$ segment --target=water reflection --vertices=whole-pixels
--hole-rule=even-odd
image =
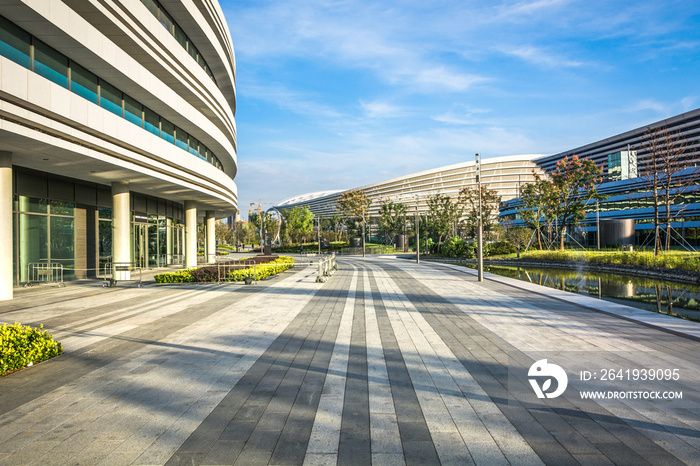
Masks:
[[[664,314],[700,321],[700,287],[625,275],[596,273],[572,270],[485,266],[485,271],[492,273],[566,291],[594,296],[606,300]]]

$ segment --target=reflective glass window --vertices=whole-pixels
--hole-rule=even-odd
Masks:
[[[103,207],[99,207],[98,210],[98,215],[99,219],[104,219],[111,220],[112,218],[112,210],[111,208]]]
[[[122,109],[122,92],[113,86],[101,80],[100,83],[100,106],[120,116],[123,116]]]
[[[183,30],[176,24],[174,26],[174,36],[177,41],[184,48],[188,47],[187,46],[187,37]]]
[[[139,126],[143,127],[142,106],[139,102],[125,94],[124,95],[124,118],[133,123]]]
[[[199,143],[194,137],[190,136],[189,139],[189,151],[192,155],[199,156]]]
[[[164,118],[161,118],[161,137],[167,141],[171,143],[175,143],[175,126],[170,122]]]
[[[155,135],[160,136],[160,132],[159,121],[160,119],[159,115],[148,108],[144,106],[144,115],[145,119],[144,124],[144,128]]]
[[[207,155],[208,149],[204,145],[200,143],[199,148],[199,152],[198,156],[203,159],[208,160]]]
[[[53,215],[61,215],[74,216],[74,203],[52,200],[50,203],[51,209],[50,213]]]
[[[49,260],[48,247],[49,243],[48,238],[48,222],[49,216],[21,213],[19,216],[19,226],[18,230],[20,255],[19,256],[19,270],[21,282],[27,282],[29,278],[28,270],[30,264],[40,262],[46,262]]]
[[[51,47],[34,38],[34,71],[38,74],[64,87],[68,88],[68,58],[58,52]]]
[[[152,14],[156,17],[158,17],[158,5],[156,1],[154,0],[142,0],[142,2]]]
[[[75,243],[74,224],[74,219],[67,217],[58,217],[50,216],[50,250],[51,262],[63,264],[64,270],[64,277],[69,279],[74,278],[74,273],[75,259],[75,254],[74,247]]]
[[[0,16],[0,55],[5,57],[29,69],[31,67],[30,56],[30,35],[4,18]]]
[[[22,212],[47,213],[47,206],[48,204],[46,199],[34,198],[23,196],[19,196],[18,203],[18,210]]]
[[[174,22],[172,18],[166,11],[161,8],[160,10],[159,8],[159,14],[158,18],[162,25],[172,34],[174,34]]]
[[[188,135],[185,131],[180,128],[176,126],[175,128],[176,136],[176,140],[175,144],[179,147],[184,150],[188,150]]]
[[[71,91],[80,96],[94,103],[98,103],[98,77],[75,62],[71,62]]]
[[[192,57],[196,60],[198,55],[198,53],[197,49],[191,41],[188,41],[188,43],[187,50]]]

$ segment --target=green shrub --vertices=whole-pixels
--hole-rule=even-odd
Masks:
[[[464,255],[465,249],[465,243],[463,239],[458,237],[454,237],[446,239],[442,246],[442,254],[448,257],[460,257]]]
[[[263,265],[259,264],[256,268],[250,266],[233,270],[229,274],[229,279],[236,281],[242,281],[247,277],[256,278],[256,271],[258,280],[266,278],[286,270],[294,265],[294,259],[286,256],[281,256],[278,258],[268,262]],[[197,282],[216,282],[218,279],[218,268],[215,266],[206,266],[195,269],[191,269],[175,272],[158,274],[154,276],[156,283],[174,283]]]
[[[642,252],[638,251],[630,252],[608,251],[568,251],[531,251],[522,256],[523,259],[561,261],[574,261],[596,263],[618,264],[649,267],[666,268],[679,270],[696,271],[700,270],[700,255],[685,253],[662,253],[655,257],[652,252]]]
[[[488,254],[483,254],[485,255],[492,256],[512,254],[516,252],[516,247],[507,241],[500,241],[498,242],[493,242],[488,245]]]
[[[16,323],[12,325],[4,324],[0,327],[0,374],[20,369],[34,363],[40,362],[61,354],[63,350],[62,345],[54,340],[52,336],[43,330],[43,325],[38,328],[33,328]]]
[[[185,270],[174,272],[156,274],[154,277],[156,283],[178,283],[193,282],[192,269],[187,269],[189,270]]]

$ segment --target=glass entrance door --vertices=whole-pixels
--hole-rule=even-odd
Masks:
[[[148,266],[148,224],[135,223],[133,226],[133,261],[135,266],[147,268]]]

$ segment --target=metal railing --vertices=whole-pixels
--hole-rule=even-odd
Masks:
[[[230,275],[235,271],[253,267],[253,277],[250,278],[251,282],[257,281],[257,268],[254,260],[241,260],[234,263],[227,263],[217,262],[217,283],[220,284],[227,282],[234,281],[234,278]],[[247,283],[249,281],[243,280]]]
[[[331,253],[318,261],[318,275],[315,282],[325,282],[328,278],[328,277],[332,276],[337,269],[337,265],[335,253]]]
[[[139,275],[137,286],[142,287],[143,286],[142,275],[142,267],[132,262],[114,262],[110,263],[105,263],[103,271],[103,287],[113,287],[120,281],[137,281],[131,277],[131,272],[138,271]]]
[[[24,286],[27,287],[31,287],[35,283],[57,283],[59,287],[65,286],[63,279],[63,274],[64,268],[62,264],[52,263],[48,262],[46,263],[32,263],[28,264],[27,277],[27,281]]]

